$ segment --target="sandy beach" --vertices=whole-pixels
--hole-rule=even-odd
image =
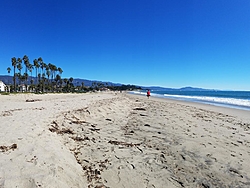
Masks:
[[[107,187],[114,188],[131,188],[138,187],[142,188],[189,187],[211,188],[216,187],[250,187],[250,111],[219,107],[209,105],[155,98],[151,98],[123,93],[104,93],[70,94],[50,94],[38,95],[32,94],[0,95],[0,183],[0,188],[29,188],[40,187],[49,188],[90,187],[103,188]]]

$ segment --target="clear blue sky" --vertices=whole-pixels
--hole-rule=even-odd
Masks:
[[[177,88],[187,86],[219,89],[250,90],[250,0],[244,0],[66,0],[1,0],[0,7],[0,75],[7,75],[7,67],[11,66],[11,58],[27,55],[32,63],[35,58],[42,57],[45,63],[52,63],[64,70],[62,77],[70,77],[113,82],[117,83],[132,84],[147,86],[160,86]]]

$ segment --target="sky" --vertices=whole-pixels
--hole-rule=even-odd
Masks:
[[[250,0],[244,0],[35,0],[1,0],[0,7],[0,75],[8,75],[7,68],[11,66],[12,57],[22,57],[27,54],[31,62],[41,56],[46,64],[51,63],[63,69],[62,77],[69,77],[145,86],[158,86],[176,88],[190,86],[211,89],[234,90],[250,90]]]

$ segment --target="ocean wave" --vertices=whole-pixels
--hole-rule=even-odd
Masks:
[[[146,95],[146,92],[135,91],[131,91],[128,93],[141,95]]]
[[[128,93],[140,95],[145,95],[146,97],[147,93],[148,92],[135,91],[131,91]],[[161,94],[159,94],[153,93],[151,92],[150,94],[151,96],[160,97],[165,97]]]
[[[190,96],[178,95],[174,95],[164,94],[165,97],[177,99],[190,100],[194,100],[207,102],[216,103],[232,105],[241,106],[250,107],[250,100],[246,99],[227,98],[217,97],[199,96]]]
[[[212,96],[198,96],[192,95],[194,96],[189,95],[163,94],[159,94],[151,92],[151,96],[162,98],[167,98],[171,99],[188,101],[195,102],[204,103],[218,106],[222,106],[235,108],[242,109],[250,110],[250,99],[243,99],[226,97]],[[139,95],[143,95],[146,96],[146,92],[142,91],[132,91],[128,93]]]

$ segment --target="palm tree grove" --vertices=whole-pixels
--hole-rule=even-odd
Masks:
[[[19,58],[13,57],[11,59],[11,67],[6,68],[9,75],[13,72],[13,81],[8,83],[8,92],[32,92],[37,93],[60,92],[80,92],[95,91],[104,89],[117,90],[129,90],[140,89],[142,88],[132,85],[124,85],[116,86],[105,84],[102,82],[93,82],[91,87],[85,87],[84,83],[83,81],[80,85],[74,86],[73,81],[73,77],[67,78],[62,78],[63,69],[55,65],[50,63],[46,64],[41,57],[35,59],[31,62],[28,56],[24,54],[23,58],[17,57]]]
[[[24,55],[23,58],[18,57],[18,58],[12,56],[11,61],[12,68],[8,67],[7,71],[10,76],[11,71],[13,71],[13,84],[9,84],[9,92],[17,92],[21,91],[42,93],[47,92],[60,92],[64,91],[67,92],[71,91],[74,87],[72,83],[74,78],[69,78],[65,84],[61,76],[63,72],[62,68],[58,67],[55,65],[50,63],[46,64],[41,57],[38,58],[31,61],[27,55]]]

